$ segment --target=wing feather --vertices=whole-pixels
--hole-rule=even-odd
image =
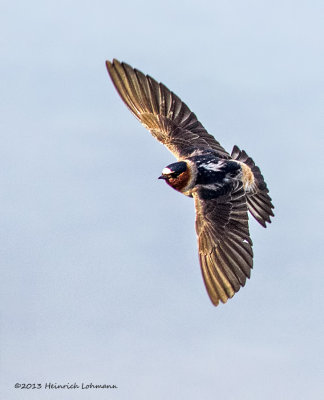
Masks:
[[[236,293],[246,283],[246,279],[250,277],[250,272],[253,265],[253,259],[252,242],[249,235],[247,208],[246,197],[241,183],[237,183],[229,193],[210,199],[206,199],[200,196],[199,189],[193,194],[194,196],[196,209],[196,229],[198,238],[199,256],[203,278],[208,293],[211,300],[214,305],[218,305],[220,301],[224,303]]]
[[[248,209],[255,219],[264,227],[266,227],[266,222],[271,223],[270,216],[274,217],[272,200],[268,193],[269,191],[262,175],[259,167],[255,165],[253,159],[249,157],[245,151],[238,148],[238,146],[234,146],[231,154],[232,158],[239,161],[244,163],[251,168],[254,176],[255,184],[253,188],[248,192],[246,193]]]
[[[107,68],[110,76],[117,91],[129,109],[144,126],[151,132],[154,137],[162,143],[179,159],[190,156],[195,151],[213,150],[221,158],[229,159],[230,156],[213,136],[209,134],[198,120],[195,114],[172,92],[167,87],[125,63],[121,63],[114,59],[113,62],[106,61]]]

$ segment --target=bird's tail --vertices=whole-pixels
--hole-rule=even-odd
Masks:
[[[254,179],[256,184],[251,192],[246,192],[247,204],[248,208],[250,212],[257,221],[264,227],[266,227],[266,222],[271,223],[270,216],[274,216],[272,209],[275,208],[274,207],[271,201],[271,198],[268,193],[269,191],[259,168],[255,164],[253,160],[248,156],[244,150],[240,150],[235,144],[232,151],[231,157],[235,160],[242,162],[252,169]]]

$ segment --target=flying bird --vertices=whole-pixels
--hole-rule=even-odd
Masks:
[[[174,189],[194,199],[196,214],[195,224],[198,240],[199,258],[203,279],[211,301],[216,307],[220,301],[224,303],[243,287],[250,276],[253,263],[252,241],[249,234],[248,211],[264,227],[271,222],[270,218],[273,214],[273,207],[267,186],[259,169],[245,151],[235,145],[230,155],[211,134],[210,135],[184,102],[163,84],[125,63],[115,60],[106,62],[108,72],[117,91],[126,105],[139,121],[150,131],[152,135],[172,152],[178,161],[163,168],[160,178]]]

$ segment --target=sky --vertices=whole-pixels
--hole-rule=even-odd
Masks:
[[[1,107],[0,186],[1,333],[0,393],[3,400],[30,399],[188,399],[256,400],[322,398],[324,394],[323,307],[323,173],[323,4],[319,1],[160,1],[35,1],[0,2],[0,103]],[[254,267],[250,281],[227,304],[214,308],[205,292],[198,261],[193,202],[157,179],[164,167],[176,159],[141,126],[122,103],[106,73],[105,60],[114,58],[124,61],[161,81],[184,100],[206,128],[229,152],[235,144],[246,150],[262,170],[275,206],[274,222],[265,230],[250,218],[250,231],[254,246]],[[47,384],[112,385],[116,389],[46,389]],[[41,384],[40,390],[15,388],[16,384]]]

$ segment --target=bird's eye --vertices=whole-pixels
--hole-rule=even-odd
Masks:
[[[173,179],[177,178],[179,175],[180,174],[176,172],[172,172],[170,173],[165,175],[168,179],[172,178]]]

